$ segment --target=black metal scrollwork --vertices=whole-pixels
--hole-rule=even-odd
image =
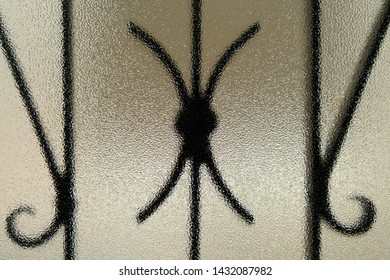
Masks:
[[[0,43],[19,92],[24,104],[38,140],[56,190],[56,207],[55,216],[52,222],[42,233],[37,236],[33,237],[26,236],[17,229],[16,224],[16,220],[21,213],[34,214],[33,208],[28,206],[22,206],[14,210],[7,218],[7,231],[10,238],[22,247],[34,247],[42,245],[51,239],[58,231],[61,226],[64,226],[65,231],[64,242],[64,259],[74,259],[75,255],[74,230],[75,230],[74,219],[76,204],[74,193],[74,143],[73,120],[72,55],[71,9],[71,0],[62,0],[62,33],[63,37],[62,56],[63,103],[64,135],[64,154],[65,170],[60,170],[46,133],[39,113],[36,107],[28,84],[4,25],[1,14],[0,15]]]
[[[130,32],[133,35],[153,51],[169,73],[177,89],[182,107],[176,118],[175,128],[182,141],[182,147],[172,174],[158,193],[136,217],[141,224],[158,209],[171,193],[181,175],[187,159],[192,163],[191,178],[191,186],[190,235],[190,259],[200,259],[200,181],[199,171],[202,164],[206,166],[217,189],[234,211],[249,224],[255,222],[252,214],[244,208],[230,190],[224,181],[214,161],[210,145],[210,138],[217,125],[217,117],[211,106],[213,93],[226,66],[237,51],[259,32],[260,28],[259,23],[255,23],[242,33],[226,50],[214,67],[209,79],[205,90],[201,89],[200,83],[201,77],[201,10],[202,0],[192,0],[192,90],[190,95],[181,74],[173,60],[159,42],[139,26],[132,22],[128,25]]]
[[[335,140],[328,147],[324,157],[320,154],[321,147],[320,143],[321,139],[320,128],[321,102],[321,0],[312,0],[312,91],[311,95],[312,101],[312,149],[311,153],[312,157],[312,184],[309,194],[309,201],[311,220],[311,228],[309,234],[309,242],[308,259],[319,259],[321,250],[321,220],[325,221],[335,230],[347,235],[357,235],[367,232],[371,227],[374,222],[376,214],[376,210],[372,201],[363,196],[356,196],[354,199],[360,203],[362,210],[362,215],[354,224],[350,225],[345,224],[339,221],[332,212],[328,195],[329,189],[329,181],[352,120],[353,116],[360,101],[369,76],[377,58],[382,43],[387,31],[390,19],[390,1],[387,1],[382,21],[373,41],[370,45],[369,52],[352,94],[349,105],[341,120],[341,124],[336,133]]]
[[[176,117],[175,128],[181,140],[181,148],[174,168],[170,176],[158,193],[138,214],[137,219],[140,224],[152,215],[170,195],[181,175],[187,161],[191,163],[190,226],[190,242],[189,255],[191,259],[200,259],[200,166],[205,165],[218,191],[230,206],[247,224],[254,223],[254,216],[239,201],[233,194],[222,177],[214,159],[210,144],[210,138],[218,123],[218,118],[211,105],[213,94],[226,66],[237,52],[249,42],[261,29],[258,22],[247,28],[226,50],[214,66],[205,88],[201,89],[202,50],[201,41],[201,12],[202,0],[192,0],[192,63],[191,92],[187,86],[175,62],[158,41],[146,31],[133,22],[129,22],[128,27],[130,33],[152,51],[169,73],[178,93],[181,104],[181,109]],[[64,243],[64,259],[75,259],[75,221],[76,200],[74,194],[74,162],[73,97],[71,0],[62,0],[62,34],[63,38],[62,55],[64,142],[64,155],[65,169],[61,170],[58,164],[20,63],[17,58],[0,13],[0,44],[31,122],[50,173],[56,192],[55,215],[50,225],[38,236],[30,237],[20,232],[16,226],[18,217],[22,213],[33,215],[35,210],[29,206],[22,206],[11,212],[7,219],[7,231],[10,238],[22,247],[36,247],[48,242],[58,231],[63,226],[65,230]],[[329,201],[329,181],[354,115],[379,52],[390,22],[390,0],[386,2],[385,11],[354,89],[351,98],[332,143],[327,148],[325,156],[321,156],[321,135],[320,131],[321,111],[321,0],[312,0],[312,45],[311,76],[312,88],[311,92],[312,112],[311,120],[312,124],[311,166],[312,178],[309,194],[310,221],[308,252],[307,259],[319,259],[321,254],[321,220],[325,221],[333,229],[345,235],[357,235],[367,232],[375,222],[376,210],[372,201],[362,195],[354,198],[361,204],[362,214],[353,225],[344,224],[335,217]]]

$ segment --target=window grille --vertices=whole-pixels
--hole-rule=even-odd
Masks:
[[[259,43],[255,40],[270,30],[262,27],[262,17],[242,28],[240,33],[227,45],[211,68],[208,78],[203,73],[203,56],[208,54],[204,44],[203,20],[205,1],[191,0],[189,26],[191,40],[190,87],[187,86],[186,75],[174,58],[174,49],[165,47],[162,39],[156,39],[155,34],[131,18],[123,27],[129,35],[129,40],[143,44],[142,50],[153,53],[155,64],[144,67],[162,67],[173,86],[180,104],[176,117],[172,121],[179,145],[177,158],[169,176],[153,184],[162,184],[162,188],[144,203],[144,207],[133,213],[127,212],[119,215],[129,215],[127,219],[136,219],[140,230],[161,207],[170,207],[168,202],[177,186],[178,181],[184,176],[186,165],[190,167],[188,184],[190,188],[188,234],[187,251],[189,259],[200,259],[202,255],[202,194],[211,190],[202,186],[203,174],[208,173],[212,183],[223,200],[218,207],[228,207],[234,212],[222,215],[236,215],[244,221],[245,227],[241,230],[250,230],[252,224],[261,223],[243,198],[235,194],[214,156],[212,143],[215,130],[221,122],[219,108],[213,104],[215,91],[227,80],[223,79],[227,68],[234,69],[236,56],[244,57],[247,48]],[[322,14],[324,1],[312,0],[307,3],[310,35],[310,62],[307,71],[310,75],[310,101],[307,110],[307,151],[306,165],[307,175],[305,186],[307,211],[305,226],[305,247],[307,259],[321,259],[322,229],[326,223],[333,231],[352,237],[369,233],[375,225],[376,220],[386,218],[374,201],[362,194],[353,192],[352,197],[361,206],[361,214],[354,223],[343,222],[333,210],[329,192],[331,177],[351,127],[377,60],[381,56],[390,18],[390,1],[383,1],[380,14],[375,20],[375,25],[366,48],[367,55],[362,56],[361,69],[357,70],[351,91],[339,118],[329,142],[324,144],[322,124],[323,98],[322,76],[324,59],[323,54],[322,26],[324,22]],[[75,123],[75,87],[74,71],[76,63],[74,52],[75,37],[73,31],[74,24],[72,0],[61,0],[61,22],[62,132],[62,156],[55,151],[34,97],[35,91],[31,89],[22,61],[18,58],[18,49],[13,46],[13,32],[0,7],[0,39],[5,65],[11,75],[38,142],[55,191],[55,214],[49,225],[38,234],[30,235],[19,228],[19,220],[24,214],[35,215],[34,206],[22,205],[9,212],[5,220],[6,230],[3,234],[19,246],[26,248],[35,248],[50,243],[54,237],[61,234],[63,241],[63,259],[76,259],[79,241],[76,222],[78,213],[77,155],[77,127]],[[258,258],[268,258],[259,252]],[[242,183],[234,183],[235,189]],[[251,186],[252,190],[262,186]],[[32,193],[36,186],[31,186]],[[166,236],[167,243],[171,237]],[[135,208],[129,204],[129,209]]]

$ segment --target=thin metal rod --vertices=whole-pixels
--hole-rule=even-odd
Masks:
[[[332,142],[327,151],[324,163],[325,163],[326,172],[331,173],[336,162],[342,146],[344,142],[354,115],[358,105],[359,104],[369,78],[378,56],[389,26],[390,18],[390,1],[387,1],[385,9],[385,14],[384,14],[378,30],[376,31],[375,36],[372,42],[369,42],[369,46],[370,50],[364,64],[363,69],[359,71],[360,75],[356,84],[348,107],[343,117],[336,137],[333,143]]]
[[[151,35],[146,31],[136,24],[132,22],[128,23],[129,32],[133,35],[149,48],[157,57],[164,66],[170,75],[173,81],[178,93],[180,99],[183,104],[187,103],[189,97],[187,88],[183,79],[182,74],[177,67],[175,62],[160,43]]]
[[[196,161],[192,162],[191,181],[191,194],[190,199],[191,203],[190,216],[190,260],[196,260],[200,259],[200,173],[199,175],[200,169],[200,163]]]
[[[7,61],[18,90],[24,105],[26,107],[28,115],[34,129],[34,131],[37,137],[43,154],[51,175],[55,180],[59,178],[61,173],[55,158],[52,147],[49,142],[47,135],[42,124],[43,123],[32,96],[30,88],[26,79],[19,61],[16,56],[14,48],[11,41],[8,36],[7,32],[2,19],[2,15],[0,13],[0,41],[3,52]]]
[[[201,12],[202,0],[194,0],[192,3],[192,94],[194,98],[199,98],[200,96],[201,68],[202,67],[201,62],[202,51],[201,46]]]
[[[243,206],[233,194],[224,181],[213,159],[210,157],[208,161],[205,163],[209,171],[213,181],[217,188],[217,189],[226,201],[231,207],[246,223],[250,224],[254,224],[254,218],[252,214]]]
[[[72,24],[71,20],[72,0],[63,0],[62,4],[63,45],[63,85],[64,103],[63,107],[64,115],[64,142],[65,162],[64,183],[61,190],[59,190],[59,197],[60,205],[63,206],[62,212],[65,231],[65,242],[64,246],[65,254],[64,259],[75,259],[75,227],[74,218],[76,207],[76,200],[74,194],[74,175],[75,171],[74,162],[74,121],[73,98],[73,65],[72,34]]]
[[[260,31],[260,23],[256,22],[245,30],[226,50],[215,65],[211,74],[208,81],[206,89],[206,94],[205,92],[206,99],[211,100],[219,80],[225,68],[230,61],[237,52]]]
[[[319,195],[322,190],[318,184],[318,173],[322,170],[320,154],[320,114],[321,76],[321,68],[320,64],[321,54],[321,26],[320,17],[321,13],[320,0],[312,0],[311,14],[312,34],[312,49],[311,64],[312,70],[311,83],[312,89],[311,93],[312,107],[312,141],[311,145],[312,167],[311,167],[313,174],[311,180],[313,181],[309,191],[309,203],[311,219],[311,229],[307,231],[311,236],[308,237],[309,246],[308,253],[308,259],[319,259],[320,257],[321,238],[320,211],[320,204],[319,206],[321,196]]]
[[[186,159],[185,155],[181,152],[176,163],[174,168],[169,178],[165,184],[152,201],[148,203],[146,207],[142,210],[141,210],[137,216],[137,221],[140,223],[144,222],[147,219],[158,209],[169,196],[173,190],[176,185],[178,180],[182,173],[185,165]]]

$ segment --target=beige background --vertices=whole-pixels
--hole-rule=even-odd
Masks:
[[[154,195],[169,175],[181,144],[172,127],[180,105],[173,85],[165,70],[151,52],[127,32],[126,24],[132,20],[153,34],[165,47],[177,63],[188,85],[190,77],[190,1],[164,0],[127,1],[123,0],[85,1],[75,0],[73,10],[74,23],[75,127],[76,139],[77,259],[186,259],[188,251],[189,173],[187,169],[173,193],[156,213],[141,226],[136,223],[136,214]],[[310,83],[310,1],[298,0],[203,0],[203,85],[207,79],[212,67],[225,49],[239,34],[256,21],[261,23],[261,32],[242,49],[227,67],[216,90],[213,106],[219,118],[219,126],[211,141],[218,166],[233,192],[255,216],[255,225],[247,225],[232,212],[213,186],[206,169],[202,168],[201,255],[202,259],[301,259],[305,258],[307,164],[308,122]],[[357,194],[368,195],[378,208],[377,222],[367,234],[357,237],[342,236],[323,225],[323,259],[390,259],[389,216],[390,158],[389,93],[390,39],[386,38],[377,64],[372,74],[331,180],[331,203],[336,214],[344,221],[353,221],[359,214],[359,207],[348,198]],[[20,228],[33,235],[49,224],[53,213],[54,190],[37,141],[4,57],[0,56],[0,259],[62,259],[62,231],[44,246],[32,249],[23,249],[12,243],[5,234],[5,219],[10,212],[21,204],[32,205],[36,210],[36,217],[20,217]],[[61,48],[60,1],[16,1],[0,0],[0,10],[23,67],[58,160],[62,157],[61,89],[60,52]],[[324,93],[323,116],[324,146],[328,142],[346,99],[375,22],[385,1],[371,0],[323,0],[323,79]]]

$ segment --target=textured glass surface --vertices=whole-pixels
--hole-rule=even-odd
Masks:
[[[187,259],[189,254],[189,236],[191,168],[188,162],[174,190],[157,211],[141,224],[137,222],[137,213],[153,198],[169,177],[179,154],[181,141],[173,126],[181,105],[171,77],[153,53],[129,32],[128,23],[132,21],[154,36],[166,49],[182,73],[187,87],[191,86],[191,0],[88,1],[74,0],[72,9],[74,100],[76,230],[76,259]],[[261,30],[233,57],[223,73],[215,91],[212,106],[218,117],[218,127],[211,137],[211,150],[223,178],[236,197],[254,216],[255,224],[247,224],[234,212],[216,189],[207,168],[201,166],[200,255],[202,259],[304,259],[307,253],[308,219],[307,191],[310,179],[310,94],[311,88],[310,49],[310,1],[256,0],[204,0],[202,7],[202,77],[201,87],[205,87],[214,65],[230,44],[254,22],[259,22]],[[359,236],[345,236],[332,230],[322,221],[322,259],[390,259],[389,217],[390,156],[389,93],[390,39],[386,38],[355,115],[330,181],[330,202],[337,217],[345,223],[353,223],[360,213],[359,204],[349,198],[358,195],[370,197],[377,209],[376,221],[368,232]],[[19,215],[18,226],[21,232],[33,235],[48,227],[54,214],[55,191],[37,139],[3,53],[0,54],[0,259],[63,259],[63,229],[44,245],[26,249],[12,242],[5,231],[7,215],[22,204],[35,208],[35,216]],[[59,165],[63,167],[63,134],[61,78],[61,1],[16,1],[0,0],[0,12],[26,77]],[[322,0],[323,95],[321,127],[323,148],[328,145],[348,100],[349,91],[356,79],[356,72],[367,52],[366,47],[386,1]]]

